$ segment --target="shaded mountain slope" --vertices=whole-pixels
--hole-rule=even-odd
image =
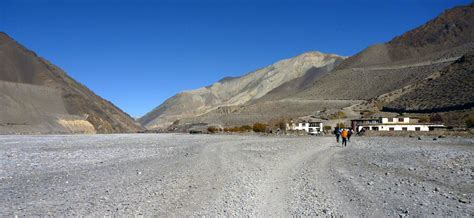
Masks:
[[[141,129],[132,118],[109,102],[101,98],[84,86],[74,80],[60,69],[19,44],[4,33],[0,33],[0,103],[2,107],[0,111],[0,133],[67,133],[96,132],[101,133],[134,132]]]
[[[447,10],[437,17],[429,21],[423,25],[394,38],[390,41],[384,44],[373,45],[361,52],[349,58],[340,65],[337,69],[344,69],[358,67],[365,67],[373,65],[384,64],[406,60],[415,58],[416,60],[423,59],[423,56],[434,56],[425,58],[431,60],[447,56],[460,55],[458,54],[444,54],[432,55],[434,54],[473,42],[474,36],[474,3],[466,6],[460,6]]]
[[[443,69],[440,73],[437,73],[429,78],[420,82],[393,101],[384,106],[384,111],[404,112],[438,112],[454,110],[468,109],[474,107],[474,52],[470,52],[462,57],[452,64]]]
[[[332,72],[314,82],[311,87],[297,94],[292,98],[309,99],[370,99],[423,79],[447,66],[464,54],[474,50],[474,4],[456,7],[443,13],[438,17],[415,29],[395,38],[388,43],[371,46],[359,53],[345,60]]]
[[[225,106],[229,106],[242,105],[260,98],[282,84],[300,77],[304,76],[309,69],[323,67],[327,65],[333,66],[334,62],[344,59],[336,55],[324,54],[317,52],[308,52],[293,58],[280,61],[272,65],[236,78],[226,78],[209,86],[194,90],[180,93],[172,97],[143,117],[139,119],[140,123],[149,128],[159,128],[168,126],[173,122],[185,118],[197,117],[220,107]]]

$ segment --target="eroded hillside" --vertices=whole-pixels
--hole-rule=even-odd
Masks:
[[[90,90],[70,77],[60,69],[19,44],[4,33],[0,33],[0,105],[0,133],[12,133],[16,134],[27,133],[96,133],[136,132],[142,128],[129,116],[109,102],[96,95]]]

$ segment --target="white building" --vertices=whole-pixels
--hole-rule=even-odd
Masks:
[[[296,123],[292,121],[288,124],[287,122],[286,127],[286,129],[289,130],[294,130],[304,131],[310,134],[321,134],[323,130],[323,124],[322,120],[314,119],[315,118],[312,118],[308,119],[300,120]]]
[[[388,118],[366,119],[352,120],[352,125],[358,132],[362,130],[383,131],[432,131],[441,128],[445,128],[445,126],[441,124],[418,123],[417,120],[412,120],[407,117],[399,117],[397,118]]]

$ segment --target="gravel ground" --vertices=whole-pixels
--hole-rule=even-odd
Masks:
[[[331,137],[274,137],[215,135],[132,134],[126,135],[22,136],[0,136],[0,216],[23,215],[156,215],[192,216],[213,215],[287,216],[340,215],[375,216],[433,216],[474,216],[474,208],[472,200],[474,189],[473,139],[459,138],[441,138],[435,141],[430,138],[353,137],[348,147],[343,148]]]

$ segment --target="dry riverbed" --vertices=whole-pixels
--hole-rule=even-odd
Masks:
[[[0,216],[23,215],[173,215],[181,216],[222,215],[243,215],[258,216],[281,215],[330,215],[397,216],[413,215],[442,216],[474,216],[473,196],[474,188],[473,139],[459,138],[422,139],[403,137],[353,137],[347,148],[343,148],[331,137],[272,137],[216,135],[140,134],[122,135],[25,136],[0,136]]]

